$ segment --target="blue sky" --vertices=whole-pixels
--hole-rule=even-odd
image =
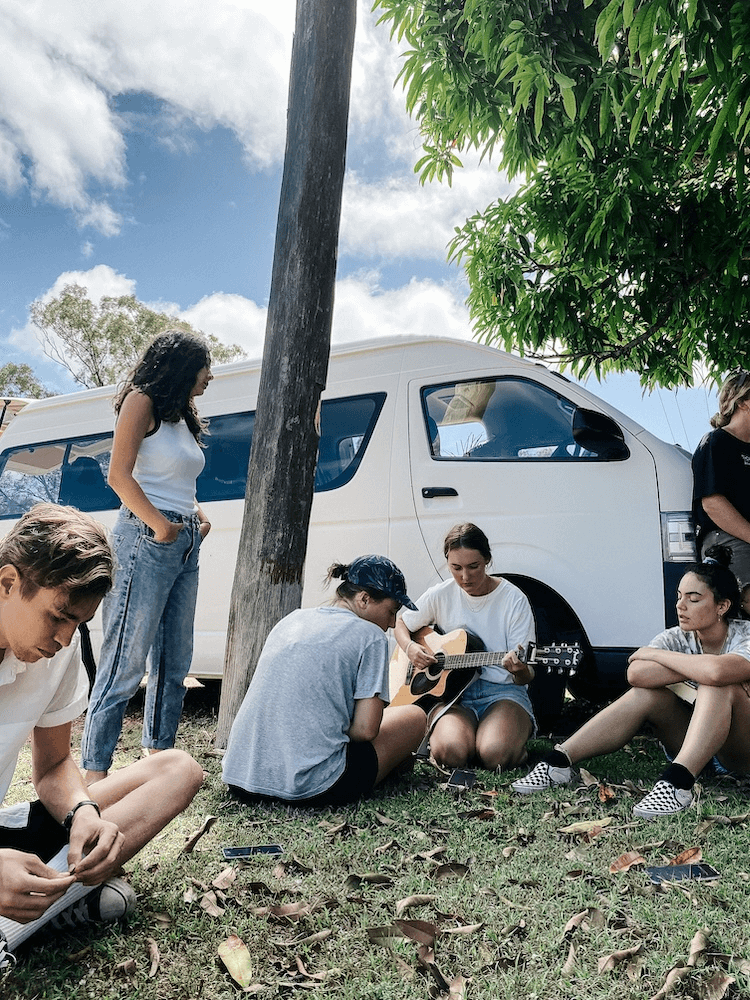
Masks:
[[[30,302],[57,294],[70,282],[86,285],[91,296],[131,294],[257,356],[261,355],[284,149],[286,100],[294,16],[294,0],[199,3],[193,0],[79,2],[75,0],[0,0],[0,361],[28,362],[46,383],[63,393],[73,388],[62,367],[44,358],[29,319]],[[470,337],[463,274],[446,263],[446,247],[456,225],[511,189],[494,165],[467,156],[452,185],[420,185],[412,169],[421,152],[417,125],[405,114],[401,90],[392,86],[399,67],[399,48],[365,3],[359,3],[333,339],[338,343],[381,335],[408,333]],[[715,397],[704,389],[643,395],[636,375],[589,381],[587,386],[661,437],[694,449],[715,409]]]

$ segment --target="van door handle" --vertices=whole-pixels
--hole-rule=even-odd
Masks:
[[[458,496],[457,490],[451,487],[423,487],[421,491],[423,498],[430,499],[440,497]]]

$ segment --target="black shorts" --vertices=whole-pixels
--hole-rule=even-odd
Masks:
[[[68,842],[68,834],[64,827],[52,817],[39,800],[30,803],[26,802],[0,809],[0,848],[13,849],[37,855],[45,863],[55,856]]]
[[[273,801],[301,807],[337,807],[353,803],[370,794],[375,786],[379,766],[376,752],[372,742],[351,742],[347,745],[345,769],[341,776],[329,789],[312,798],[291,800],[250,793],[240,787],[229,785],[230,792],[237,798],[249,804]]]

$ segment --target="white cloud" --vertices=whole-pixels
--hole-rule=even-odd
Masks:
[[[367,277],[348,277],[336,283],[332,341],[338,343],[388,336],[403,335],[438,336],[465,338],[470,335],[468,311],[450,286],[438,284],[432,281],[412,279],[408,284],[399,288],[383,290],[378,287],[374,275]]]
[[[213,334],[225,343],[235,343],[244,348],[249,357],[258,357],[262,354],[267,314],[267,309],[238,294],[215,293],[201,299],[198,303],[180,312],[179,316],[207,334]]]
[[[422,185],[414,173],[393,175],[380,181],[368,182],[352,171],[347,175],[342,202],[341,249],[354,255],[431,258],[444,261],[448,244],[454,235],[454,227],[463,225],[468,217],[514,189],[491,164],[473,162],[467,157],[467,166],[455,171],[452,185],[435,181]]]
[[[255,168],[278,164],[283,153],[293,2],[286,0],[269,10],[257,3],[238,4],[217,0],[208,8],[197,0],[163,0],[158,5],[144,0],[102,0],[92,5],[73,0],[29,4],[24,0],[0,0],[0,91],[3,95],[3,109],[0,113],[0,186],[11,195],[27,184],[35,196],[74,211],[79,226],[91,226],[108,236],[118,232],[122,221],[102,197],[94,198],[89,192],[94,185],[110,191],[126,183],[126,116],[117,116],[110,97],[125,93],[148,93],[167,104],[166,122],[178,130],[186,120],[206,130],[220,124],[233,130],[243,145],[246,157]]]

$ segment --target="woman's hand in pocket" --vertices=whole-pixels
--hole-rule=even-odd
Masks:
[[[154,541],[160,544],[169,544],[175,541],[179,533],[183,528],[182,522],[172,522],[165,518],[163,524],[158,530],[154,528]]]

